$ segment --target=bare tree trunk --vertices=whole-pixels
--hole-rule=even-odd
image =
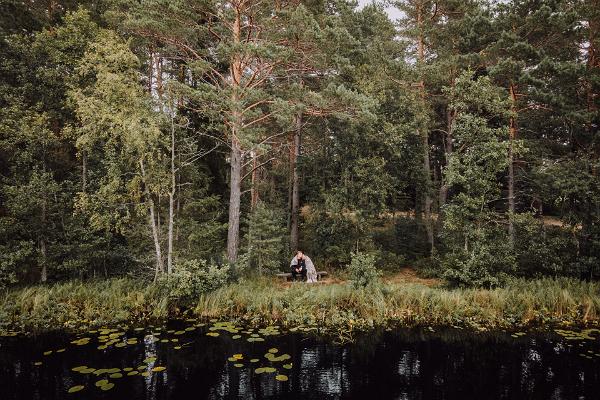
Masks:
[[[239,94],[242,75],[243,72],[241,56],[235,52],[231,59],[230,70],[232,91],[231,100],[232,106],[230,128],[231,151],[230,156],[230,195],[228,225],[227,254],[228,261],[234,264],[237,260],[239,246],[239,236],[241,189],[242,151],[238,137],[242,124],[240,112],[236,107],[239,101]],[[241,15],[243,10],[239,7],[234,8],[235,15],[235,19],[232,26],[233,40],[234,44],[240,43],[241,39],[242,20]]]
[[[241,189],[241,150],[238,141],[234,140],[232,143],[230,157],[230,191],[229,214],[227,249],[227,255],[229,263],[235,263],[237,260],[239,244],[239,231],[240,211]]]
[[[454,123],[456,116],[456,111],[448,107],[446,115],[447,121],[447,126],[444,144],[445,156],[445,166],[444,168],[448,166],[453,149],[452,143]],[[442,168],[441,181],[442,183],[439,190],[439,207],[437,224],[440,228],[443,224],[443,214],[444,216],[443,207],[447,201],[448,192],[449,188],[444,176]]]
[[[298,160],[299,155],[300,157],[302,121],[302,114],[299,112],[296,117],[296,129],[294,135],[294,151],[291,165],[292,167],[292,185],[291,208],[290,244],[292,250],[298,250],[299,234],[299,204],[300,200],[299,193],[299,183]]]
[[[161,247],[159,237],[159,231],[157,226],[155,210],[154,203],[147,188],[146,181],[146,174],[143,160],[140,160],[140,165],[142,174],[142,178],[145,186],[144,191],[147,203],[148,203],[149,217],[149,224],[151,228],[154,243],[155,247],[156,259],[155,280],[159,274],[164,272],[164,265],[162,257]]]
[[[171,120],[171,189],[169,192],[169,211],[168,240],[167,269],[167,273],[171,274],[173,270],[173,264],[172,260],[173,256],[173,249],[174,215],[174,198],[176,190],[176,178],[175,157],[175,127],[172,115]]]
[[[514,171],[514,141],[517,135],[516,116],[516,94],[514,85],[512,83],[509,88],[512,114],[509,121],[509,133],[508,156],[508,200],[509,222],[508,229],[509,237],[509,241],[511,248],[514,247],[515,235],[514,231],[513,216],[515,212],[515,199],[514,186],[515,182]]]
[[[435,251],[434,236],[434,229],[431,211],[432,203],[431,192],[431,175],[428,131],[424,123],[421,123],[420,126],[423,150],[423,169],[425,182],[425,186],[423,196],[423,201],[424,221],[431,252]],[[417,60],[420,67],[422,68],[424,64],[424,48],[423,17],[423,6],[422,4],[417,7],[417,24],[419,28],[419,34],[417,44],[418,58]],[[423,79],[421,78],[419,85],[422,112],[425,112],[425,88]]]

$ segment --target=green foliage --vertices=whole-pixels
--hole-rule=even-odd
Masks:
[[[185,260],[175,264],[173,272],[167,275],[161,275],[156,283],[161,293],[168,297],[172,303],[182,305],[193,303],[202,295],[225,285],[228,281],[230,277],[230,269],[227,265],[221,266],[202,260]]]
[[[281,212],[270,207],[263,202],[259,202],[251,212],[247,221],[248,227],[248,231],[246,236],[247,248],[246,252],[238,264],[241,268],[247,272],[257,272],[260,274],[281,270],[282,266],[287,266],[286,251],[287,249],[285,223]]]
[[[361,288],[365,288],[375,286],[379,283],[379,277],[381,276],[381,272],[376,268],[376,258],[374,254],[372,254],[361,252],[354,252],[348,269],[349,276],[353,286],[358,289]]]

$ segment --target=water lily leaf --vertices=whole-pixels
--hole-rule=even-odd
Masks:
[[[81,371],[82,370],[87,368],[87,366],[83,365],[81,366],[75,367],[71,369],[72,371],[77,372]]]
[[[243,359],[243,354],[234,354],[233,357],[234,358],[239,360]]]
[[[276,372],[276,368],[270,367],[265,367],[263,372],[270,373]]]
[[[244,365],[240,363],[236,363],[233,365],[237,368],[240,368],[244,366]]]
[[[101,390],[106,391],[110,390],[114,387],[114,383],[107,383],[107,384],[100,387]]]
[[[147,372],[143,372],[139,375],[146,377],[147,377],[151,374],[150,373],[146,371]]]
[[[209,332],[205,334],[208,336],[216,337],[219,336],[219,333],[217,332]]]
[[[35,366],[39,366],[43,364],[41,361],[36,361],[38,362],[34,362],[34,364]]]
[[[109,377],[115,379],[122,378],[123,376],[123,374],[121,373],[112,373],[114,374],[110,374]]]
[[[279,350],[276,348],[271,348],[267,351],[270,353],[274,353],[273,354],[278,352]]]
[[[53,353],[53,351],[49,350],[51,351],[46,351],[42,354],[45,356],[47,356]]]
[[[158,366],[151,369],[153,370],[150,371],[156,372],[160,372],[166,370],[166,367],[162,366]]]
[[[137,371],[131,371],[127,373],[128,376],[132,376],[137,375],[140,373]]]
[[[143,361],[143,362],[148,364],[156,361],[156,357],[149,357],[144,360]]]
[[[279,381],[288,381],[288,377],[285,375],[276,375],[275,379]]]
[[[73,393],[78,392],[84,389],[86,387],[82,385],[77,385],[68,389],[68,393]]]
[[[125,367],[127,368],[123,368],[124,373],[125,372],[128,372],[133,370],[133,368],[129,367]]]
[[[105,385],[109,383],[109,381],[105,379],[101,379],[103,380],[98,380],[95,384],[96,387],[100,387]]]
[[[283,367],[285,369],[292,369],[292,363],[288,363],[290,364],[284,364]]]
[[[259,361],[260,360],[255,358],[250,360],[251,363],[255,363]]]

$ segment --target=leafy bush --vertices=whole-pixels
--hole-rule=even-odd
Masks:
[[[515,272],[516,266],[516,258],[504,231],[498,227],[494,228],[483,229],[478,232],[471,232],[467,246],[461,248],[455,247],[442,258],[441,265],[443,271],[442,276],[452,284],[463,287],[471,286],[492,288],[505,284],[509,276]]]
[[[348,268],[349,275],[353,285],[356,288],[365,288],[377,284],[381,273],[376,267],[376,256],[371,253],[354,252],[352,256],[351,262]]]
[[[224,266],[219,266],[204,260],[198,260],[194,259],[181,262],[174,265],[174,269],[172,274],[160,277],[157,284],[162,291],[166,292],[169,298],[177,303],[186,304],[190,303],[196,300],[201,294],[209,292],[225,285],[230,277],[230,267],[226,265]]]

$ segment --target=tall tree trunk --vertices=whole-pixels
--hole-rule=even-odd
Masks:
[[[177,186],[176,185],[176,178],[175,157],[175,127],[172,115],[171,120],[171,189],[169,192],[169,212],[168,233],[167,268],[167,273],[171,274],[173,270],[173,251],[174,229],[174,199]]]
[[[426,117],[424,115],[420,125],[420,134],[422,139],[423,153],[423,166],[424,180],[423,203],[424,219],[427,236],[431,252],[435,251],[434,234],[434,229],[431,210],[432,206],[431,189],[431,173],[429,147],[429,134],[425,122]],[[424,65],[424,54],[425,48],[423,23],[424,25],[423,6],[421,3],[417,8],[417,23],[419,30],[417,45],[418,56],[417,61],[420,68],[422,69]],[[425,113],[425,90],[424,81],[422,77],[422,71],[419,71],[421,78],[418,85],[420,93],[421,107],[422,112]]]
[[[230,157],[230,190],[229,213],[228,235],[227,246],[227,255],[229,263],[235,263],[237,260],[239,244],[239,231],[240,211],[241,189],[241,168],[242,170],[241,152],[240,145],[236,139],[232,143]]]
[[[513,220],[513,216],[515,212],[515,198],[514,187],[515,183],[514,170],[514,141],[517,135],[516,114],[516,93],[515,86],[511,83],[509,87],[511,106],[511,110],[512,114],[509,121],[509,133],[508,156],[508,200],[509,222],[508,229],[509,237],[509,241],[511,248],[514,246],[515,237]]]
[[[444,211],[443,207],[447,201],[449,187],[444,176],[444,169],[448,166],[453,150],[453,146],[452,142],[453,138],[453,134],[454,122],[456,118],[456,110],[452,109],[448,106],[446,112],[446,133],[444,143],[445,166],[442,167],[441,172],[441,183],[439,191],[439,197],[438,218],[437,223],[438,229],[441,229],[443,225],[444,215]]]
[[[164,272],[164,265],[163,261],[159,235],[159,230],[157,225],[155,209],[154,202],[150,195],[148,188],[147,188],[145,167],[143,160],[140,160],[140,165],[142,176],[144,183],[144,192],[148,206],[149,215],[148,216],[149,220],[149,224],[151,228],[153,240],[155,247],[156,266],[155,273],[155,280],[159,274]]]
[[[292,250],[297,250],[299,241],[299,204],[300,200],[299,193],[299,183],[298,160],[299,155],[300,157],[302,121],[302,114],[300,111],[296,117],[296,129],[294,133],[294,147],[293,156],[291,161],[292,173],[292,185],[291,208],[290,240],[290,246]]]
[[[241,145],[238,138],[242,125],[242,117],[238,108],[240,87],[243,70],[241,56],[236,51],[232,56],[230,65],[231,105],[230,138],[231,145],[230,160],[230,194],[228,224],[227,255],[229,263],[235,263],[237,259],[239,247],[239,236],[240,214],[241,192],[242,152]],[[232,29],[234,46],[241,42],[242,13],[241,4],[234,8],[235,16]]]

